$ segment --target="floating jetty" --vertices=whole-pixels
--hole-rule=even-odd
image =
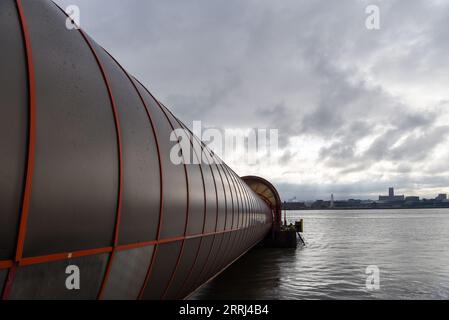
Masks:
[[[284,224],[277,230],[272,230],[271,234],[259,244],[263,247],[276,248],[297,248],[299,244],[301,246],[306,244],[301,234],[303,231],[303,220],[299,220],[294,224],[288,225]]]
[[[271,231],[263,241],[259,243],[259,246],[277,248],[297,248],[298,244],[303,246],[305,243],[301,235],[303,231],[303,220],[298,221],[293,224],[288,225],[286,219],[282,223],[282,203],[279,195],[275,187],[268,181],[262,178],[254,176],[247,176],[242,178],[251,188],[255,192],[273,209],[273,226]]]

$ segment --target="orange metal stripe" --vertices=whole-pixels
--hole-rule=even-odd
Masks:
[[[214,235],[214,237],[213,241],[214,243],[215,239],[215,235],[219,232],[217,232],[218,220],[218,197],[216,183],[215,175],[214,174],[211,165],[209,167],[211,171],[212,178],[214,182],[214,186],[216,198],[216,217],[215,228],[215,232],[211,232],[206,234],[201,235],[203,236]],[[198,249],[197,253],[195,257],[194,264],[193,264],[188,276],[183,283],[181,289],[181,291],[190,277],[197,260],[200,248],[201,248],[202,241],[201,239]],[[204,216],[203,225],[203,231],[204,233],[205,222],[206,216]],[[209,255],[212,249],[213,243],[212,244],[211,247],[209,251]],[[201,155],[200,162],[202,159],[202,153]],[[175,119],[177,119],[173,114],[172,114]],[[170,113],[172,112],[167,109]],[[190,132],[192,136],[194,135]],[[181,125],[181,126],[185,128],[185,127]]]
[[[186,216],[184,230],[184,235],[182,238],[182,242],[181,246],[174,269],[166,288],[163,293],[163,297],[175,274],[177,270],[181,257],[183,253],[185,242],[185,237],[186,237],[189,218],[190,197],[189,186],[189,182],[187,168],[185,163],[183,163],[184,172],[185,176],[187,193],[186,210]],[[155,99],[156,102],[160,109],[163,113],[169,124],[173,132],[175,129],[169,117],[166,112],[162,107],[160,103]],[[141,298],[145,289],[144,287],[141,293]],[[148,273],[148,279],[149,279],[150,275]],[[145,286],[148,285],[148,280]],[[159,240],[159,234],[158,237]]]
[[[35,75],[32,52],[31,42],[26,19],[21,0],[16,1],[23,37],[27,62],[29,99],[29,126],[28,147],[27,164],[25,184],[20,221],[15,259],[16,261],[20,261],[22,257],[24,244],[26,233],[27,223],[31,198],[32,184],[35,160],[36,125],[36,94]]]
[[[24,266],[62,260],[67,260],[73,258],[94,255],[104,253],[112,252],[114,248],[112,247],[89,249],[70,252],[59,253],[41,256],[22,258],[19,264],[20,266]],[[119,251],[148,246],[164,244],[191,239],[200,238],[221,234],[229,233],[246,229],[250,230],[252,228],[241,228],[239,229],[232,229],[214,232],[196,234],[194,235],[184,236],[162,239],[158,241],[149,241],[117,246],[114,250]],[[13,261],[0,261],[0,269],[5,267],[8,268],[13,265]]]
[[[123,245],[119,245],[116,247],[116,251],[122,251],[134,249],[143,247],[148,246],[156,245],[158,242],[155,240],[151,241],[149,241],[145,242],[135,243]]]
[[[134,78],[134,80],[138,82],[141,86],[144,91],[146,91],[155,102],[158,103],[158,101],[144,85],[138,80]],[[160,238],[161,228],[163,221],[163,216],[162,212],[164,211],[161,211],[159,225],[158,223],[157,239],[159,240]],[[163,177],[162,172],[163,172],[162,167],[162,160],[161,162],[161,178],[163,181]],[[161,202],[161,207],[163,204],[163,202]],[[163,189],[161,187],[161,193]],[[160,150],[158,149],[159,151],[157,152],[160,152]],[[150,115],[149,111],[148,112]],[[145,104],[146,106],[146,103]]]
[[[93,255],[112,252],[113,248],[111,247],[104,247],[106,248],[91,249],[72,252],[52,254],[50,255],[35,257],[23,258],[19,263],[20,266],[25,266],[29,265],[62,260],[66,260],[74,258]]]
[[[255,193],[248,187],[250,186],[245,186],[245,188],[250,196],[251,195],[253,196],[251,197],[250,197],[252,212],[251,216],[252,220],[251,221],[251,225],[250,225],[253,229],[254,231],[255,221],[255,211],[256,213],[255,204]],[[251,239],[253,237],[252,233],[251,235]]]
[[[200,142],[199,144],[201,150],[199,156],[196,149],[193,144],[194,139],[198,144],[198,139],[193,134],[182,122],[177,119],[171,111],[163,105],[166,110],[172,114],[172,115],[177,121],[185,130],[189,131],[191,138],[191,142],[193,150],[199,162],[199,167],[202,179],[203,185],[204,204],[203,213],[203,221],[202,234],[204,235],[205,227],[206,224],[207,210],[206,189],[203,170],[202,169],[202,162],[203,148]],[[200,239],[195,256],[189,271],[178,290],[173,297],[178,297],[179,293],[184,287],[186,283],[190,278],[195,266],[197,261],[204,236],[202,236]]]
[[[212,252],[212,250],[216,240],[216,236],[214,236],[214,237],[211,248],[208,255],[206,259],[206,262],[198,277],[199,281],[200,280],[208,274],[209,270],[213,267],[213,263],[215,259],[216,259],[217,255],[211,259],[213,259],[212,263],[209,263],[210,256]],[[227,216],[228,214],[227,197],[226,190],[224,182],[223,177],[217,163],[215,163],[215,166],[220,177],[223,189],[225,208],[225,219],[224,230],[222,231],[226,231]],[[224,237],[222,237],[218,246],[218,250],[220,250],[222,242]],[[231,186],[229,189],[231,193],[231,198],[232,200],[232,195]],[[212,160],[215,161],[214,157],[212,155]],[[224,170],[223,173],[225,175]]]
[[[227,167],[235,184],[238,191],[237,204],[238,206],[237,215],[234,220],[234,228],[238,230],[246,229],[239,223],[243,217],[249,213],[247,204],[245,202],[244,196],[241,190],[239,182],[236,177],[234,173]],[[225,250],[223,255],[227,256],[232,257],[235,249],[235,244],[242,243],[239,239],[243,233],[239,233],[231,237]],[[227,261],[221,261],[221,265],[219,266],[220,270]],[[251,229],[247,229],[248,231],[244,234],[251,232]]]
[[[109,259],[98,296],[100,298],[104,290],[107,280],[108,280],[114,256],[115,249],[118,244],[121,218],[124,173],[123,156],[122,146],[121,129],[117,108],[113,94],[111,85],[106,73],[106,71],[99,58],[92,44],[84,32],[80,28],[79,30],[86,43],[90,49],[95,59],[100,70],[106,86],[110,101],[114,119],[116,130],[117,141],[119,161],[119,186],[117,204],[116,221],[114,233],[113,250]]]
[[[8,260],[4,261],[0,261],[0,269],[7,269],[12,267],[13,265],[13,261],[11,260]]]
[[[232,230],[233,227],[234,219],[234,214],[237,210],[238,212],[239,204],[239,198],[237,189],[236,182],[231,173],[224,164],[224,162],[219,159],[218,159],[220,162],[223,169],[228,174],[225,174],[231,189],[232,207],[231,226],[230,224]],[[227,242],[223,243],[224,239],[224,237],[223,237],[219,249],[220,252],[226,252],[230,241],[231,241],[231,237],[229,237]],[[221,256],[220,255],[220,260],[217,255],[213,264],[213,270],[214,270],[218,267],[220,267]],[[235,195],[236,196],[232,197],[232,189],[234,189]],[[216,160],[218,157],[214,155]],[[231,185],[231,181],[232,183],[232,188]]]
[[[157,244],[154,246],[152,258],[149,265],[146,276],[145,277],[144,282],[140,290],[138,297],[139,300],[141,300],[143,296],[144,292],[145,289],[147,285],[151,274],[153,269],[158,249],[158,245]]]
[[[237,223],[236,228],[239,230],[243,228],[243,225],[240,224],[241,220],[248,212],[247,206],[245,204],[244,197],[240,189],[240,184],[237,180],[236,176],[232,175],[235,182],[237,188],[240,192],[239,191],[238,203],[239,207],[237,219]],[[237,246],[242,243],[241,239],[243,235],[249,233],[250,229],[249,228],[249,232],[236,234],[233,240],[230,239],[228,248],[227,249],[226,254],[232,254],[235,250],[237,244]],[[226,261],[222,262],[226,264]]]
[[[123,67],[107,50],[103,49],[117,64],[122,70],[125,74],[131,83],[139,97],[145,109],[147,115],[149,119],[155,141],[158,158],[160,179],[160,202],[159,221],[157,233],[157,240],[160,236],[160,229],[161,223],[163,216],[163,203],[164,199],[163,186],[164,186],[163,179],[163,164],[161,159],[160,150],[160,146],[155,127],[154,121],[149,110],[148,106],[143,97],[132,78]],[[143,89],[147,89],[136,79],[134,80],[141,84]],[[150,93],[150,96],[154,97]]]
[[[233,230],[240,230],[238,226],[238,218],[240,215],[240,213],[243,209],[243,203],[241,198],[237,196],[237,189],[235,189],[236,193],[236,207],[233,214],[232,219],[232,224],[231,226]],[[232,252],[233,245],[237,240],[237,235],[231,236],[233,235],[231,235],[223,248],[223,255],[226,256],[230,252]],[[237,184],[236,180],[235,182],[235,177],[233,178],[231,175],[231,179],[234,179],[236,186]],[[225,264],[226,261],[221,262]]]
[[[184,240],[181,247],[180,253],[177,260],[175,267],[175,268],[165,289],[163,293],[162,298],[163,299],[165,298],[172,283],[174,279],[179,266],[180,260],[183,253],[184,252],[185,240]],[[161,104],[164,108],[165,110],[169,112],[181,128],[183,128],[183,126],[179,120],[173,115],[173,113],[166,108],[165,105]],[[198,160],[198,154],[197,156],[196,151],[193,144],[193,137],[189,134],[189,139],[191,147],[192,147],[193,153],[196,157]],[[203,181],[203,191],[204,189],[204,180],[201,165],[199,164],[199,168]],[[187,233],[188,221],[188,219],[186,220],[184,236],[186,237]],[[187,176],[187,171],[186,173],[186,178]],[[203,224],[203,229],[204,227],[204,223]],[[185,168],[185,163],[184,166]],[[189,201],[188,204],[189,206]],[[203,220],[204,221],[204,217]]]
[[[27,225],[28,216],[31,197],[32,182],[34,169],[36,132],[36,97],[35,74],[33,62],[32,50],[30,36],[21,0],[16,0],[16,4],[25,50],[28,78],[28,94],[29,112],[28,119],[29,123],[28,134],[28,145],[27,164],[24,191],[19,226],[15,256],[15,261],[19,261],[22,257]],[[8,276],[2,292],[2,299],[7,300],[14,281],[16,268],[17,263],[3,262],[4,266],[9,266]]]
[[[237,204],[238,199],[237,194],[237,190],[235,189],[235,185],[230,183],[230,178],[232,182],[232,178],[229,174],[228,169],[227,171],[221,162],[220,166],[222,169],[224,175],[228,184],[231,197],[231,209],[232,207],[230,214],[226,211],[225,222],[225,231],[228,226],[229,221],[227,220],[231,220],[231,230],[232,228],[232,223],[235,209],[234,204]],[[217,265],[217,261],[219,256],[221,257],[221,255],[216,255],[216,256],[212,258],[212,262],[207,270],[206,274],[207,276],[212,269],[212,271],[216,269]],[[223,252],[223,248],[227,247],[227,243],[224,243],[225,237],[223,236],[219,244],[218,248],[218,252]],[[235,195],[234,195],[232,190],[233,190],[234,188]],[[213,160],[216,160],[215,156]],[[218,163],[217,166],[218,168]]]
[[[164,239],[157,241],[157,243],[158,245],[174,242],[178,241],[182,241],[186,239],[186,237],[182,236],[178,237],[171,238],[165,239]]]
[[[163,221],[163,169],[160,154],[159,144],[157,142],[157,148],[159,159],[160,170],[161,194],[160,213],[158,226],[157,231],[157,239],[159,242],[161,232],[161,228]],[[141,299],[142,296],[146,287],[153,268],[154,262],[156,258],[158,247],[157,242],[153,251],[152,258],[150,262],[144,282],[138,296],[138,299]],[[139,94],[144,104],[151,122],[156,141],[158,141],[154,126],[149,109],[147,105],[136,86],[132,80],[134,86]],[[154,97],[148,90],[145,86],[142,85],[138,80],[134,78],[135,81],[139,83],[143,90],[147,92],[153,100],[158,101]]]
[[[114,121],[116,132],[118,152],[119,162],[119,186],[117,200],[116,221],[114,230],[113,249],[109,259],[98,296],[100,297],[104,289],[105,283],[107,280],[110,272],[111,266],[114,256],[114,252],[118,242],[119,233],[121,218],[122,199],[123,189],[123,180],[124,176],[123,169],[123,156],[122,147],[121,128],[117,108],[110,83],[105,70],[92,44],[80,26],[76,26],[79,32],[92,53],[104,80],[113,113]],[[65,11],[55,3],[54,4],[60,11],[70,19],[73,24],[76,24]]]
[[[149,119],[152,130],[155,140],[158,158],[159,165],[160,181],[160,203],[159,220],[157,230],[157,239],[161,238],[160,237],[160,232],[163,219],[163,206],[164,196],[163,189],[164,185],[163,180],[163,164],[161,159],[159,142],[152,117],[147,104],[144,99],[130,75],[126,71],[116,59],[105,50],[106,53],[114,60],[127,76],[140,98],[145,108],[145,110]],[[141,296],[148,280],[157,251],[157,241],[154,242],[155,245],[149,267],[140,292],[139,297]],[[141,85],[143,89],[147,91],[154,100],[154,98],[138,80],[133,79]],[[138,245],[134,248],[139,247]]]
[[[233,207],[232,214],[231,229],[232,227],[233,229],[229,231],[234,231],[239,230],[238,228],[233,228],[234,222],[234,212],[235,214],[234,201],[232,205]],[[226,243],[225,248],[225,252],[226,251],[230,250],[228,248],[230,244],[230,242],[234,243],[236,241],[236,237],[232,238],[230,238],[228,243]],[[222,160],[214,154],[213,156],[219,159],[224,166],[228,169],[228,172],[234,172],[229,167],[224,164],[223,160]],[[238,198],[236,192],[235,206],[236,204],[237,210],[237,215],[238,217],[239,207],[239,203]],[[195,137],[206,151],[210,151],[205,144],[196,137]],[[193,134],[189,129],[184,126],[186,130],[190,131],[191,134],[194,135]],[[236,182],[234,185],[234,190],[237,192],[236,185],[235,187]],[[232,195],[232,187],[231,189],[231,197]],[[235,177],[233,177],[232,180],[235,180]],[[196,258],[195,261],[196,263]],[[183,286],[185,285],[184,283]]]
[[[244,202],[245,202],[245,209],[246,213],[244,217],[242,226],[246,227],[249,219],[248,218],[250,213],[249,206],[249,199],[245,191],[244,187],[240,178],[236,177],[234,178],[238,181],[239,187],[242,193],[242,197]],[[246,244],[249,240],[249,234],[247,233],[242,234],[243,238],[241,241],[242,244],[246,245]]]
[[[11,267],[9,268],[8,273],[6,280],[4,284],[3,291],[1,294],[1,299],[4,300],[8,300],[10,292],[11,292],[15,276],[17,268],[17,263],[13,263]]]
[[[196,280],[200,279],[207,264],[208,260],[213,248],[215,242],[216,234],[219,232],[217,231],[218,225],[218,214],[219,216],[218,207],[219,209],[218,200],[218,193],[217,184],[218,176],[217,179],[216,179],[212,169],[212,164],[209,165],[211,172],[213,181],[214,181],[215,190],[216,198],[216,212],[215,231],[212,235],[213,235],[212,243],[208,252],[205,264],[202,267]],[[220,231],[223,233],[226,231]],[[195,281],[194,284],[192,285],[195,285]]]

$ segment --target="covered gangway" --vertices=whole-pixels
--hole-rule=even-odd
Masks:
[[[137,80],[122,68],[119,63],[83,31],[66,27],[67,15],[50,0],[0,0],[0,7],[0,147],[0,290],[3,299],[163,299],[183,298],[225,268],[264,238],[272,227],[272,210],[268,195],[255,191],[196,137],[191,136],[190,143],[194,150],[201,150],[211,161],[177,165],[170,160],[170,151],[176,143],[169,138],[173,130],[186,127]],[[66,283],[68,266],[77,266],[81,275],[80,290],[68,290]]]

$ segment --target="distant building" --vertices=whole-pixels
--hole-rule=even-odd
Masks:
[[[447,194],[440,194],[434,199],[437,201],[442,201],[447,200]]]
[[[330,201],[318,200],[316,200],[316,201],[312,203],[311,208],[316,209],[324,209],[329,208],[330,204]]]
[[[300,202],[296,201],[297,202],[284,202],[282,205],[282,209],[285,210],[297,210],[306,209],[307,207],[305,203],[304,202]]]
[[[331,195],[330,208],[334,208],[335,207],[334,196],[332,193]]]
[[[379,195],[379,201],[403,201],[405,200],[405,196],[403,195],[395,195],[394,192],[394,188],[392,187],[390,187],[388,196]]]
[[[391,187],[389,189],[389,197],[392,198],[394,197],[394,189],[395,188]]]
[[[407,196],[405,199],[406,202],[419,202],[420,198],[417,196]]]

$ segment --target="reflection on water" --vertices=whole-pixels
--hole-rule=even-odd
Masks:
[[[415,210],[387,210],[289,211],[289,219],[293,221],[304,217],[306,247],[294,249],[254,249],[191,297],[193,299],[449,299],[449,209],[417,209]],[[372,292],[366,288],[366,267],[370,265],[377,265],[380,270],[380,289]]]

